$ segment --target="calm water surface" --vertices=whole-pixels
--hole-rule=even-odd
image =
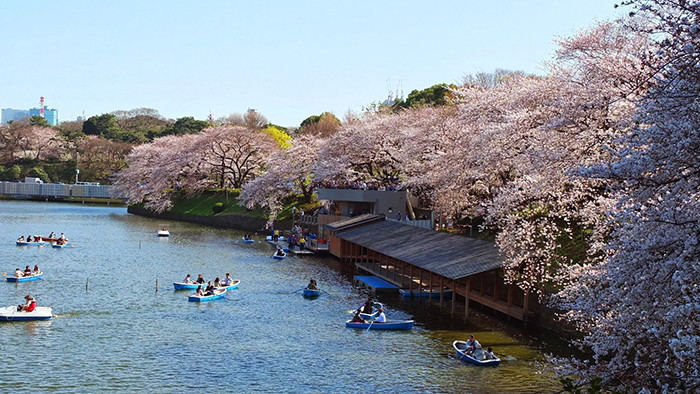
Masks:
[[[389,318],[416,318],[416,329],[406,332],[353,330],[343,326],[351,311],[367,299],[333,258],[294,257],[279,261],[269,258],[274,249],[259,235],[257,244],[241,244],[241,232],[128,215],[125,208],[21,201],[0,201],[1,271],[11,276],[17,267],[38,264],[44,273],[41,282],[0,283],[0,306],[20,304],[28,292],[36,297],[40,306],[53,306],[56,317],[53,321],[0,323],[3,362],[0,371],[0,392],[133,392],[166,393],[196,391],[335,393],[364,392],[408,393],[536,393],[557,391],[560,387],[539,373],[542,355],[521,332],[487,317],[456,323],[435,305],[379,296],[389,309]],[[200,273],[209,281],[228,272],[241,282],[239,289],[229,293],[226,299],[202,304],[187,301],[187,291],[173,291],[172,282]],[[471,332],[484,344],[518,359],[494,368],[473,367],[452,359],[452,340],[465,340]],[[47,234],[64,232],[71,242],[69,248],[17,247],[14,242],[20,235]],[[307,300],[294,291],[304,286],[312,276],[326,292],[317,300]],[[156,231],[166,225],[172,237],[157,238]],[[31,371],[31,380],[23,375]]]

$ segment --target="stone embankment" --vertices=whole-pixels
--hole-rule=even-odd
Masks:
[[[130,213],[142,216],[161,218],[178,221],[181,221],[223,228],[229,228],[252,232],[259,231],[264,231],[267,222],[266,219],[242,215],[231,214],[215,216],[202,216],[168,212],[157,213],[150,210],[138,207],[129,206],[126,210]]]

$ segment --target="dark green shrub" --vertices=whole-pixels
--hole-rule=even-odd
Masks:
[[[211,207],[215,215],[225,210],[227,207],[224,203],[218,202]]]

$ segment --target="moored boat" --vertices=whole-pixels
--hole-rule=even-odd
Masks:
[[[216,289],[212,292],[215,294],[209,295],[201,295],[192,294],[188,296],[188,301],[199,302],[204,302],[222,298],[224,297],[226,293],[226,289],[221,288],[223,289]]]
[[[486,359],[486,352],[482,348],[478,348],[474,350],[473,354],[467,353],[467,345],[465,341],[457,340],[453,342],[453,348],[455,349],[456,353],[458,359],[475,365],[486,366],[496,366],[501,363],[501,359],[495,356],[491,359]]]
[[[20,311],[17,310],[17,306],[10,306],[6,307],[0,307],[0,321],[28,321],[45,320],[49,320],[53,317],[52,312],[52,307],[36,307],[32,312]]]
[[[377,322],[354,322],[351,320],[346,321],[346,327],[355,328],[365,329],[382,330],[409,330],[413,328],[414,322],[413,320],[389,320],[383,323]]]
[[[321,290],[319,289],[311,289],[305,288],[302,293],[305,298],[312,298],[320,296],[321,292]]]
[[[414,289],[410,291],[407,289],[399,289],[399,293],[404,297],[412,297],[435,298],[439,298],[441,293],[443,294],[443,297],[452,297],[452,290],[445,290],[441,291],[436,289],[434,289],[431,294],[430,289],[423,289],[419,291],[418,289]]]
[[[41,279],[42,273],[37,273],[39,274],[34,274],[27,276],[18,277],[10,276],[6,277],[7,282],[20,282],[35,281]]]

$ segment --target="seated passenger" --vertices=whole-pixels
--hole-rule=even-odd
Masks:
[[[199,296],[203,296],[204,294],[203,290],[201,285],[199,285],[196,291],[196,295]]]
[[[365,320],[360,316],[361,310],[362,309],[357,309],[354,316],[353,315],[352,322],[362,323],[365,323]]]
[[[385,323],[386,321],[386,316],[385,316],[383,308],[379,308],[379,313],[374,322],[379,323]]]
[[[211,281],[209,281],[204,294],[205,296],[214,295],[214,286]]]
[[[19,268],[16,268],[14,275],[15,278],[20,278],[24,276],[22,272]]]
[[[314,290],[318,290],[318,288],[315,280],[314,279],[310,279],[310,281],[308,285],[307,284],[307,289]]]
[[[488,347],[487,351],[485,353],[485,359],[487,360],[491,360],[496,359],[496,357],[493,352],[492,349],[492,347]]]
[[[25,242],[25,238],[23,235],[16,241],[21,242]]]
[[[41,273],[41,271],[39,269],[38,265],[35,265],[33,271],[32,270],[32,275],[37,275]]]
[[[221,287],[220,277],[216,277],[214,281],[214,285],[215,289],[217,287]]]
[[[29,265],[27,265],[25,269],[23,274],[25,275],[23,276],[31,276],[32,272],[32,271]]]
[[[233,283],[232,277],[231,279],[229,272],[225,274],[225,278],[222,282],[222,285],[226,287],[232,285]]]
[[[32,236],[30,235],[27,236],[27,241],[25,242],[34,242],[34,240]]]
[[[53,232],[52,231],[48,237],[48,238],[52,238],[51,239],[55,238],[55,233]]]
[[[198,277],[196,281],[195,282],[200,284],[204,284],[206,282],[203,278],[202,274],[198,274]]]
[[[36,305],[36,302],[34,298],[29,295],[28,295],[26,296],[25,297],[26,303],[18,306],[17,310],[20,311],[27,312],[31,312],[35,309]]]
[[[191,278],[191,275],[189,274],[188,273],[186,277],[183,281],[183,283],[188,284],[194,283],[193,282]]]

